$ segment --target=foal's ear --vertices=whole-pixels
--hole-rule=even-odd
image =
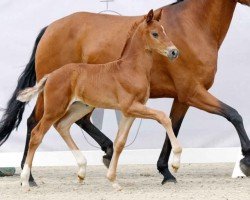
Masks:
[[[162,14],[162,9],[155,11],[154,14],[154,18],[155,20],[160,21]]]
[[[151,23],[154,17],[154,13],[152,8],[147,15],[146,17],[146,21],[148,24]]]

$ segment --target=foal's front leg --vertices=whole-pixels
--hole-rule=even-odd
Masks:
[[[172,146],[174,156],[173,157],[172,167],[176,173],[180,166],[180,160],[182,149],[182,148],[173,131],[172,126],[171,119],[164,114],[163,112],[149,108],[144,105],[140,103],[133,103],[130,108],[126,111],[126,115],[140,118],[152,119],[156,120],[163,125],[166,130],[169,139]]]
[[[172,149],[170,141],[167,135],[166,136],[165,141],[160,155],[157,164],[157,168],[159,171],[164,177],[162,184],[164,184],[167,182],[177,182],[176,179],[171,173],[168,168],[168,163],[170,154]],[[174,132],[176,136],[177,137],[183,120],[187,111],[189,107],[188,105],[180,103],[176,98],[173,103],[170,115],[170,117],[172,121],[172,125]]]
[[[126,143],[129,131],[131,127],[134,120],[134,118],[122,116],[122,118],[119,124],[119,128],[118,133],[114,142],[114,151],[109,168],[107,173],[107,177],[112,184],[112,185],[116,190],[120,190],[123,188],[117,183],[116,176],[117,166],[119,157]]]

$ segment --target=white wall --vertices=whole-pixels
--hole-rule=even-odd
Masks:
[[[0,34],[0,107],[5,107],[6,103],[16,86],[17,78],[23,70],[25,64],[28,60],[36,37],[40,29],[57,19],[77,11],[84,11],[99,12],[105,9],[106,5],[98,0],[41,0],[37,1],[27,0],[0,0],[0,25],[1,29]],[[236,10],[233,21],[227,37],[221,49],[217,76],[214,86],[211,90],[213,94],[225,102],[234,107],[241,113],[244,119],[246,130],[250,132],[250,115],[248,115],[250,108],[250,40],[249,36],[250,28],[250,8],[244,7],[239,5]],[[184,147],[228,147],[239,146],[239,140],[236,132],[230,123],[220,117],[211,115],[196,109],[190,109],[185,119],[180,132],[180,140]],[[164,139],[165,133],[164,129],[154,121],[148,120],[143,120],[139,135],[137,139],[130,149],[146,148],[151,149],[161,148]],[[169,0],[116,0],[108,7],[124,15],[136,15],[145,13],[152,8],[157,8],[173,2]],[[33,108],[34,102],[25,108],[26,109],[22,123],[17,131],[13,132],[8,141],[0,149],[0,151],[23,151],[26,133],[26,120]],[[67,150],[66,146],[55,131],[51,130],[46,136],[40,150],[52,151],[53,150]],[[113,140],[117,129],[114,111],[105,111],[104,125],[102,131]],[[75,126],[72,130],[73,135],[82,150],[88,150],[95,149],[86,142],[79,129]],[[156,108],[169,112],[171,107],[171,99],[150,100],[149,105]],[[139,121],[138,119],[135,124],[128,140],[129,142],[133,140]],[[90,138],[91,143],[96,144]]]

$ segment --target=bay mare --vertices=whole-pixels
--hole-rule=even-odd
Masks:
[[[153,63],[152,53],[158,53],[170,59],[174,59],[178,56],[173,56],[172,52],[179,52],[168,38],[162,25],[158,21],[153,20],[154,14],[151,9],[143,22],[134,25],[130,35],[125,45],[120,59],[116,61],[103,64],[68,64],[43,77],[34,87],[28,88],[20,92],[17,98],[23,102],[28,102],[35,94],[43,92],[44,100],[44,109],[43,116],[37,125],[32,130],[28,153],[23,170],[21,174],[21,182],[24,189],[29,189],[29,177],[34,155],[36,150],[41,143],[44,136],[49,129],[53,125],[63,138],[75,157],[79,168],[78,176],[81,181],[85,178],[86,172],[86,159],[77,146],[70,135],[70,127],[77,121],[92,111],[96,107],[103,108],[116,109],[122,111],[122,117],[114,144],[114,153],[108,170],[107,177],[115,189],[121,190],[121,186],[117,182],[116,175],[118,160],[126,142],[130,128],[135,118],[137,117],[156,120],[163,125],[167,132],[173,148],[174,159],[172,165],[173,169],[177,171],[180,165],[180,158],[182,149],[173,131],[170,118],[165,115],[164,112],[152,109],[145,105],[150,96],[150,76]],[[159,12],[159,20],[161,14]]]
[[[174,4],[163,7],[161,22],[168,33],[170,38],[181,52],[179,59],[172,63],[157,54],[154,57],[154,62],[152,73],[150,98],[162,98],[166,97],[174,99],[170,115],[175,134],[178,135],[182,122],[189,107],[192,106],[216,115],[220,115],[232,123],[238,133],[244,157],[240,162],[241,168],[246,175],[250,175],[250,142],[245,130],[242,118],[236,110],[224,103],[208,92],[208,90],[213,84],[217,68],[218,51],[226,35],[232,19],[237,3],[250,5],[250,0],[184,0]],[[43,29],[38,36],[35,45],[31,58],[19,80],[17,87],[9,102],[6,110],[0,124],[0,145],[7,140],[12,130],[17,127],[22,119],[25,103],[16,101],[16,97],[19,91],[24,88],[33,86],[45,75],[66,64],[74,62],[97,63],[105,63],[116,59],[119,57],[126,40],[127,33],[130,29],[133,23],[143,16],[131,17],[125,17],[95,14],[83,12],[79,12],[61,19],[51,24]],[[113,143],[95,127],[90,121],[89,116],[77,121],[77,124],[92,136],[107,154],[103,157],[108,164],[111,158],[113,151]],[[169,181],[175,181],[175,177],[170,172],[168,168],[168,163],[171,147],[168,136],[167,135],[157,164],[157,168],[164,177],[162,183]],[[36,125],[41,118],[40,110],[43,110],[43,98],[40,97],[35,108],[27,122],[28,127],[26,145],[22,163],[23,166],[27,153],[32,128]],[[31,175],[30,183],[35,184]]]

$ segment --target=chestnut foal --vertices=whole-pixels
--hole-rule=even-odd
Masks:
[[[179,52],[167,36],[162,25],[158,21],[154,20],[154,14],[152,9],[141,23],[135,23],[131,30],[120,59],[116,61],[105,64],[68,64],[47,75],[32,88],[29,88],[21,92],[18,96],[18,100],[24,102],[29,101],[34,95],[43,91],[44,97],[44,113],[42,118],[32,131],[28,154],[26,160],[25,165],[21,174],[21,180],[22,186],[28,189],[29,185],[28,181],[35,152],[49,128],[53,125],[65,141],[71,150],[77,161],[79,168],[78,176],[81,181],[85,178],[86,168],[86,157],[81,153],[71,137],[69,132],[71,125],[92,111],[95,107],[121,110],[122,116],[118,133],[114,143],[114,152],[108,172],[107,177],[110,181],[115,189],[120,190],[121,188],[116,180],[116,172],[119,157],[125,145],[130,127],[136,117],[156,120],[163,125],[167,132],[170,139],[173,150],[174,157],[172,165],[173,169],[177,171],[180,165],[180,158],[182,149],[172,129],[171,120],[163,112],[149,108],[145,106],[150,94],[150,75],[153,62],[152,53],[156,52],[172,60],[171,51]]]

